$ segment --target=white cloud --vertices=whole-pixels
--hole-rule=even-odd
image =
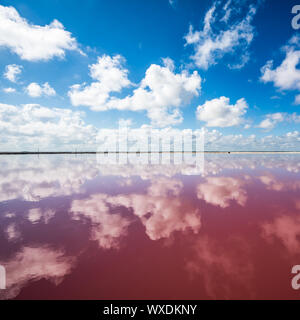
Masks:
[[[15,88],[7,87],[9,88],[5,88],[2,90],[6,93],[12,93],[16,92],[16,89]]]
[[[230,105],[230,101],[229,98],[222,96],[222,97],[207,101],[202,105],[198,106],[196,114],[198,120],[206,122],[206,126],[211,127],[227,127],[239,125],[244,122],[243,116],[246,112],[248,106],[244,98],[238,100],[235,105]]]
[[[120,92],[122,88],[127,87],[132,83],[127,79],[128,70],[123,68],[121,64],[123,59],[119,56],[111,57],[105,55],[98,58],[98,63],[94,65],[90,66],[90,76],[98,81],[86,86],[77,84],[71,87],[69,94],[72,104],[76,106],[81,105],[89,106],[92,110],[99,111],[104,111],[112,109],[138,111],[146,110],[149,117],[153,125],[161,127],[169,125],[173,125],[182,122],[182,117],[179,108],[188,103],[193,97],[198,96],[201,86],[201,78],[196,70],[190,75],[186,70],[179,73],[174,73],[174,63],[169,57],[163,60],[164,66],[153,64],[146,70],[145,76],[132,94],[122,98],[117,98],[110,95],[113,92]]]
[[[230,8],[231,0],[228,0],[225,4],[223,8],[223,9],[225,12],[224,16],[221,19],[222,22],[223,20],[226,24],[228,22],[230,17],[233,10],[234,9]]]
[[[273,61],[268,61],[265,66],[263,66],[261,70],[262,74],[261,79],[264,82],[273,82],[276,87],[283,90],[300,90],[300,70],[295,67],[299,64],[300,56],[300,51],[295,51],[292,49],[286,53],[286,57],[282,62],[280,66],[273,70]]]
[[[26,89],[27,94],[32,97],[39,97],[43,95],[49,96],[53,96],[57,94],[56,93],[54,89],[50,86],[48,82],[44,83],[45,84],[40,85],[37,83],[33,82],[29,84]]]
[[[299,94],[295,96],[295,99],[294,104],[299,105],[300,105],[300,94]]]
[[[273,113],[275,114],[270,114],[266,115],[266,119],[263,120],[258,126],[258,127],[266,130],[270,130],[274,128],[278,123],[283,122],[286,118],[286,114],[284,113]]]
[[[107,55],[102,55],[104,56],[98,57],[97,63],[96,63],[89,66],[90,72],[90,77],[97,81],[91,83],[90,85],[81,84],[74,84],[68,94],[71,100],[72,105],[77,106],[81,105],[91,107],[92,110],[99,111],[103,111],[108,109],[106,104],[112,92],[120,92],[124,88],[132,85],[127,76],[128,70],[123,67],[125,59],[119,55],[111,57]]]
[[[10,64],[12,65],[7,65],[5,68],[4,77],[12,82],[16,82],[17,80],[18,75],[22,72],[22,66],[14,64]]]
[[[153,109],[149,109],[147,113],[149,118],[151,119],[151,124],[154,126],[161,127],[165,127],[175,125],[180,123],[184,120],[179,109],[177,108],[176,108],[171,111],[166,110],[168,109],[154,108]]]
[[[100,130],[84,121],[85,113],[68,109],[43,107],[37,104],[30,104],[17,106],[0,103],[0,149],[6,151],[21,151],[25,150],[36,151],[38,148],[42,151],[64,151],[68,150],[73,151],[76,149],[82,151],[96,151],[99,146],[98,132],[101,140],[101,131],[107,132],[108,136],[117,134],[117,129],[110,129]],[[217,130],[211,130],[205,129],[205,150],[269,150],[299,150],[300,146],[300,132],[296,130],[285,133],[281,135],[271,135],[257,136],[254,134],[223,134]],[[142,127],[134,129],[129,129],[129,134],[134,137],[138,136],[142,136],[146,133],[149,137],[150,131],[154,129],[147,125],[143,125]],[[181,135],[183,134],[182,130],[171,128],[165,128],[160,130],[162,135],[170,135],[174,137],[177,133]],[[295,114],[286,114],[286,120],[296,122],[300,121],[299,115]],[[201,134],[201,129],[194,131],[196,135]],[[160,167],[160,172],[165,168]],[[149,168],[150,172],[155,169]]]
[[[26,19],[21,17],[15,8],[11,6],[7,7],[0,5],[0,46],[8,48],[13,52],[17,54],[21,59],[31,61],[48,60],[54,57],[64,57],[66,50],[75,50],[79,51],[77,42],[70,32],[65,30],[63,25],[58,20],[53,20],[49,25],[41,26],[29,23]]]
[[[274,128],[277,124],[286,121],[286,122],[295,123],[299,123],[300,121],[300,115],[299,115],[296,113],[288,114],[290,113],[283,113],[277,112],[279,113],[267,114],[265,119],[258,125],[258,127],[266,130],[270,130]]]
[[[228,66],[229,68],[234,70],[235,69],[240,69],[244,67],[248,62],[250,59],[250,54],[247,52],[245,53],[241,56],[240,61],[236,63],[228,64]]]
[[[269,82],[273,82],[274,86],[282,90],[300,90],[300,70],[296,68],[300,60],[300,50],[296,50],[298,49],[300,40],[299,36],[293,36],[288,43],[283,49],[286,54],[285,58],[282,62],[277,68],[273,69],[273,61],[271,60],[266,63],[261,69],[262,74],[260,80],[266,83]]]
[[[273,151],[284,150],[288,151],[295,150],[293,151],[299,150],[300,146],[300,132],[296,131],[290,132],[280,135],[268,135],[260,137],[253,134],[249,135],[239,134],[231,134],[225,135],[220,132],[216,130],[206,130],[205,137],[205,150],[212,150],[210,151],[219,150],[224,150],[228,151],[232,150],[257,151]]]
[[[229,64],[232,68],[241,68],[249,61],[249,54],[247,51],[249,45],[252,41],[254,36],[254,28],[251,24],[253,17],[256,12],[256,8],[251,6],[246,16],[242,19],[237,15],[236,20],[229,24],[229,20],[232,14],[231,3],[227,2],[224,7],[224,10],[220,10],[221,12],[225,11],[225,15],[221,17],[218,7],[222,2],[215,2],[205,15],[203,30],[199,31],[194,31],[193,26],[190,26],[188,34],[184,37],[186,41],[186,45],[193,45],[195,53],[191,58],[198,67],[206,70],[212,65],[216,64],[218,60],[228,53],[232,53],[239,49],[242,53],[238,55],[241,59],[238,63]],[[238,14],[239,14],[239,10],[233,10]],[[223,23],[219,25],[216,22],[218,21]]]
[[[162,58],[163,65],[169,69],[169,70],[173,72],[175,68],[174,62],[171,58],[167,57],[166,58]]]
[[[296,113],[291,113],[293,114],[289,115],[289,120],[293,122],[298,123],[300,122],[300,115],[299,115]]]
[[[151,119],[151,123],[155,126],[161,127],[169,125],[173,125],[181,122],[182,120],[181,114],[179,108],[189,103],[192,98],[198,95],[201,88],[201,78],[195,70],[192,74],[188,74],[185,70],[177,74],[172,71],[173,66],[170,62],[170,60],[165,60],[166,66],[161,66],[153,64],[147,69],[144,79],[141,82],[138,88],[133,91],[133,94],[121,99],[112,98],[108,105],[113,108],[116,108],[120,110],[131,110],[136,111],[143,110],[147,110],[147,116]]]
[[[274,128],[275,124],[275,122],[268,118],[264,120],[257,126],[263,129],[265,129],[269,130]]]
[[[51,108],[44,107],[36,104],[28,104],[20,106],[9,105],[0,103],[0,145],[2,150],[9,150],[12,148],[15,150],[36,150],[37,146],[46,149],[60,149],[74,150],[74,145],[80,148],[95,148],[97,131],[93,126],[85,124],[83,119],[84,113],[67,109]]]
[[[249,134],[248,132],[233,134],[225,134],[215,129],[212,130],[205,127],[204,132],[204,138],[205,150],[210,151],[222,150],[227,151],[272,151],[277,150],[295,151],[300,149],[300,133],[296,130],[285,133],[281,135],[268,135],[270,134],[261,135]],[[145,134],[149,136],[152,129],[151,127],[143,126],[144,127],[133,129],[129,128],[129,135],[136,137],[143,137]],[[173,137],[175,136],[184,134],[184,130],[181,130],[173,128],[165,128],[159,130],[162,137],[169,136]],[[99,130],[99,136],[98,145],[103,140],[100,135],[109,136],[113,136],[117,135],[117,131],[114,129]],[[123,171],[126,175],[129,169],[135,172],[135,168],[129,168],[127,170],[123,167],[118,172],[120,175]],[[202,129],[199,129],[192,132],[197,136],[201,136]],[[293,118],[293,114],[291,115],[287,114],[286,116],[289,120]],[[150,168],[148,174],[150,174],[152,170],[156,170],[159,168]],[[164,150],[162,146],[160,150]],[[165,170],[163,166],[161,170]],[[184,170],[188,170],[188,168],[184,168]],[[107,169],[111,171],[111,168]]]

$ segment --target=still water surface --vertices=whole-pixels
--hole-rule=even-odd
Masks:
[[[300,292],[291,287],[291,268],[300,263],[300,156],[296,155],[206,155],[204,172],[197,173],[187,165],[100,165],[93,155],[0,156],[0,264],[6,268],[7,290],[0,290],[0,299],[218,299],[300,299]]]

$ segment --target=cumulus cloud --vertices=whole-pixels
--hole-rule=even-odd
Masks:
[[[69,109],[49,108],[36,104],[29,104],[18,106],[3,104],[0,103],[0,144],[2,150],[11,150],[12,147],[15,150],[36,150],[37,147],[53,150],[70,149],[74,150],[74,144],[78,147],[87,148],[92,145],[95,149],[96,139],[96,134],[97,130],[92,126],[85,123],[83,119],[85,115],[83,112],[75,112]]]
[[[210,151],[222,150],[227,151],[280,151],[278,150],[287,151],[295,151],[299,150],[300,144],[300,132],[296,130],[285,133],[281,135],[271,135],[267,133],[258,135],[245,133],[245,134],[240,133],[236,134],[225,134],[216,129],[211,129],[205,128],[193,131],[194,138],[203,136],[204,132],[204,146],[205,150]],[[143,127],[134,129],[129,128],[128,136],[139,137],[143,137],[147,136],[158,131],[160,136],[165,137],[170,137],[181,136],[187,133],[187,131],[174,128],[153,129],[150,127]],[[99,130],[99,135],[97,136],[99,140],[98,144],[106,143],[104,139],[107,137],[115,136],[119,133],[114,129],[109,129],[105,130]],[[166,151],[170,150],[170,146],[163,147],[163,144],[157,149]],[[110,151],[114,149],[108,142],[107,147]],[[297,119],[297,115],[292,114],[286,117],[292,119],[294,115]],[[140,146],[135,146],[135,150],[139,150]],[[156,170],[156,168],[148,169],[151,170]],[[194,144],[193,150],[195,150],[195,146]]]
[[[172,71],[173,66],[168,59],[165,66],[161,66],[153,64],[147,69],[144,79],[141,82],[138,88],[133,91],[133,94],[122,99],[113,98],[109,103],[110,106],[122,110],[131,110],[136,111],[143,110],[147,110],[147,114],[153,125],[160,127],[180,123],[182,120],[181,114],[179,108],[188,103],[193,97],[198,96],[201,86],[201,78],[195,70],[192,74],[188,74],[185,70],[177,74]]]
[[[30,104],[17,106],[0,103],[0,144],[1,150],[10,151],[34,151],[39,148],[42,151],[76,151],[94,151],[98,150],[100,140],[103,135],[107,137],[118,135],[118,129],[113,129],[99,130],[94,126],[85,122],[85,112],[59,108],[50,108],[35,104]],[[299,150],[300,144],[300,132],[296,130],[285,133],[281,135],[268,135],[257,136],[254,134],[224,134],[216,129],[210,130],[205,128],[205,150],[256,150],[286,150],[290,151],[295,150]],[[172,128],[154,129],[147,125],[133,129],[129,128],[129,134],[134,137],[149,135],[152,131],[159,130],[163,137],[168,136],[173,137],[177,135],[182,136],[186,132],[179,129]],[[300,121],[299,115],[295,114],[287,114],[286,118],[290,121],[296,122]],[[202,137],[202,129],[192,131],[195,136]]]
[[[127,79],[128,70],[123,67],[121,63],[123,60],[120,56],[110,57],[105,55],[98,58],[97,64],[90,66],[90,74],[93,79],[98,80],[88,85],[81,85],[77,84],[72,86],[69,94],[72,104],[76,106],[81,105],[89,106],[92,110],[99,111],[104,111],[112,109],[138,111],[146,110],[149,117],[153,125],[160,127],[176,124],[182,122],[182,117],[179,108],[188,103],[193,97],[198,96],[201,86],[201,78],[195,70],[191,75],[186,70],[179,73],[174,73],[174,63],[169,57],[163,60],[164,66],[153,64],[146,70],[145,76],[132,94],[120,99],[110,94],[113,92],[119,92],[124,88],[130,86],[131,82]]]
[[[300,146],[300,133],[297,131],[291,131],[281,135],[267,135],[260,137],[253,134],[249,135],[237,134],[233,134],[225,135],[218,131],[214,130],[207,133],[205,142],[206,144],[206,150],[216,150],[216,149],[232,151],[232,150],[257,151],[280,151],[278,150],[287,151],[297,151]]]
[[[300,41],[300,37],[296,35],[297,36],[292,37],[286,46],[283,47],[283,51],[285,52],[285,57],[281,64],[277,67],[273,69],[273,61],[271,60],[266,63],[261,69],[262,74],[260,80],[266,83],[271,81],[274,85],[274,86],[282,90],[300,90],[300,71],[297,67],[299,63],[300,59],[300,52],[299,47]]]
[[[49,96],[53,96],[57,94],[56,93],[54,89],[50,86],[48,82],[44,83],[45,84],[40,85],[37,83],[33,82],[29,84],[26,89],[27,94],[32,97],[39,97],[43,95]]]
[[[259,128],[267,130],[272,130],[277,124],[285,121],[289,122],[298,123],[300,122],[300,116],[295,113],[290,114],[286,113],[282,113],[278,112],[280,113],[267,114],[265,119],[258,125]]]
[[[12,65],[7,65],[5,68],[4,77],[10,81],[12,82],[16,82],[19,74],[21,74],[22,70],[22,66],[14,64],[10,64]]]
[[[288,120],[293,122],[296,123],[300,123],[300,115],[296,114],[298,113],[293,113],[289,115],[288,116]]]
[[[205,150],[210,151],[222,150],[227,151],[284,151],[297,151],[300,147],[300,132],[297,130],[287,132],[280,135],[271,135],[268,133],[258,135],[245,133],[230,134],[226,134],[216,129],[205,128],[192,131],[194,136],[198,138],[204,135],[204,146]],[[159,131],[162,137],[167,137],[169,136],[174,137],[178,135],[182,136],[187,131],[174,128],[153,129],[152,127],[143,126],[135,129],[129,129],[129,135],[136,137],[143,137],[145,134],[149,136],[152,132]],[[108,137],[115,136],[119,133],[114,129],[107,129],[105,130],[99,130],[99,142],[103,143],[103,136]],[[286,117],[290,119],[289,120],[294,118],[299,120],[296,114],[290,114]],[[160,150],[169,150],[169,146],[165,149],[161,146]]]
[[[240,6],[240,4],[236,4],[235,1],[228,1],[221,10],[222,2],[215,2],[205,15],[203,29],[200,31],[195,31],[192,25],[190,26],[188,34],[184,37],[187,45],[192,45],[194,49],[194,53],[191,57],[197,67],[207,70],[212,65],[216,64],[218,60],[227,54],[232,54],[238,50],[242,53],[238,55],[242,58],[237,62],[228,65],[233,68],[241,68],[249,61],[249,54],[247,50],[254,37],[254,28],[251,24],[253,18],[256,12],[255,6],[251,5],[245,17],[241,18],[240,10],[236,10],[236,6]]]
[[[107,55],[104,55],[98,58],[97,63],[96,63],[89,66],[91,79],[97,80],[89,85],[81,84],[74,84],[68,94],[71,100],[72,105],[77,106],[87,106],[96,111],[104,111],[108,109],[107,102],[112,92],[120,92],[122,89],[131,85],[131,83],[128,79],[128,70],[123,67],[125,60],[122,56],[118,55],[111,57]]]
[[[244,122],[243,116],[246,112],[248,106],[244,98],[238,100],[235,105],[230,105],[230,101],[229,98],[222,96],[222,97],[207,101],[202,105],[198,106],[196,114],[198,120],[206,122],[206,126],[211,127],[227,127],[239,125]]]
[[[273,60],[269,60],[261,69],[261,75],[260,80],[265,83],[273,83],[274,86],[280,90],[291,90],[300,91],[300,70],[298,67],[300,60],[300,36],[296,35],[295,34],[281,50],[285,53],[285,57],[279,66],[275,67]],[[298,93],[295,97],[294,104],[299,106],[300,102],[300,96]]]
[[[41,26],[29,23],[25,18],[21,17],[15,8],[11,6],[7,7],[0,5],[0,46],[10,49],[12,52],[17,54],[21,59],[31,61],[48,60],[54,57],[65,57],[65,50],[75,50],[79,51],[77,42],[70,32],[65,30],[63,25],[58,20],[53,20],[49,25]]]
[[[260,128],[264,129],[269,130],[273,129],[276,125],[277,124],[284,121],[285,119],[285,114],[283,113],[273,113],[275,114],[270,114],[266,115],[266,119],[265,119],[257,126]]]
[[[6,93],[12,93],[16,92],[16,89],[11,87],[7,87],[9,88],[5,88],[2,90]]]

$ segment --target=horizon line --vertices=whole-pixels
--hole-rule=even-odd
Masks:
[[[149,154],[160,153],[158,154],[167,153],[172,153],[170,154],[179,153],[193,153],[222,154],[280,154],[278,153],[287,154],[300,154],[300,151],[260,151],[255,151],[127,151],[129,152],[117,151],[113,152],[109,151],[105,152],[101,151],[48,151],[7,151],[1,152],[0,150],[0,155],[29,155],[38,154],[36,155],[43,154]]]

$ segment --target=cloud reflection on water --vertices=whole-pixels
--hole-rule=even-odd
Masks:
[[[26,291],[34,295],[32,284],[45,278],[56,285],[53,295],[60,292],[60,286],[67,275],[80,287],[82,279],[72,273],[83,264],[88,271],[92,266],[84,257],[86,253],[100,269],[107,263],[110,267],[98,273],[88,272],[89,286],[98,285],[92,278],[99,279],[98,297],[109,297],[101,289],[100,282],[109,279],[114,287],[114,273],[121,272],[121,265],[128,264],[132,270],[132,282],[140,272],[147,272],[147,276],[139,286],[155,284],[159,287],[157,275],[145,262],[153,252],[170,272],[163,275],[170,283],[174,283],[172,294],[179,298],[204,298],[279,297],[269,285],[262,289],[260,284],[270,277],[264,270],[275,262],[282,267],[271,272],[278,280],[279,296],[294,298],[293,292],[285,281],[289,274],[281,274],[282,270],[289,270],[290,265],[300,262],[299,179],[300,166],[299,156],[274,155],[212,155],[205,158],[205,171],[196,176],[191,166],[185,164],[153,165],[99,165],[94,156],[40,156],[1,157],[0,176],[0,264],[7,266],[7,290],[0,293],[2,298],[26,297]],[[161,294],[168,298],[168,287],[160,287]],[[182,281],[172,278],[176,272],[180,273]],[[72,296],[73,292],[66,289],[66,297]],[[87,290],[82,296],[88,297],[91,291]],[[135,254],[129,257],[130,250],[134,250]]]

